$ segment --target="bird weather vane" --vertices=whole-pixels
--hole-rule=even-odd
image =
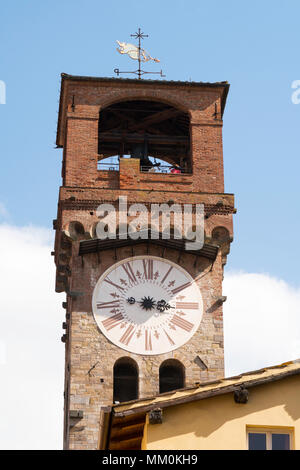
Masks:
[[[118,45],[117,50],[121,54],[127,54],[130,58],[134,60],[138,60],[138,69],[134,71],[121,71],[117,68],[113,70],[117,75],[131,73],[138,75],[138,78],[141,79],[141,76],[145,74],[158,74],[162,77],[165,77],[162,72],[162,70],[159,72],[148,72],[141,69],[141,64],[152,60],[157,63],[161,61],[160,60],[151,56],[146,50],[141,48],[141,40],[148,36],[143,33],[140,28],[135,34],[131,34],[131,36],[138,40],[138,46],[128,43],[116,41]]]

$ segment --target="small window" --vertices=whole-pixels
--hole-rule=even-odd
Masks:
[[[267,448],[267,446],[266,433],[249,433],[248,437],[249,443],[249,450],[266,450]]]
[[[292,439],[292,430],[288,428],[268,429],[259,428],[257,429],[248,429],[248,450],[292,450],[292,445],[291,443]]]
[[[272,450],[290,450],[290,436],[289,434],[273,433],[272,434]]]
[[[178,360],[170,359],[163,362],[160,367],[159,372],[159,393],[163,393],[168,392],[179,389],[184,387],[184,367]]]
[[[130,358],[124,357],[116,361],[113,372],[114,376],[114,382],[113,399],[114,403],[119,403],[137,399],[138,397],[138,368],[136,362]]]

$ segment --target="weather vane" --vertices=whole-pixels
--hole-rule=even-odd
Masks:
[[[138,46],[128,43],[117,41],[118,46],[117,51],[121,54],[127,54],[131,58],[138,61],[139,65],[137,70],[133,71],[121,71],[117,68],[113,70],[118,76],[123,73],[127,74],[128,73],[132,73],[139,76],[137,77],[141,80],[141,76],[145,74],[158,74],[162,77],[165,77],[162,72],[162,70],[159,72],[149,72],[142,70],[141,65],[142,62],[147,62],[151,60],[155,62],[160,62],[160,60],[151,56],[148,52],[141,48],[141,40],[148,36],[143,33],[140,28],[135,34],[131,34],[131,36],[138,40]]]

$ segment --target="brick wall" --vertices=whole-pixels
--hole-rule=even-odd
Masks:
[[[182,109],[190,115],[190,126],[193,176],[189,180],[189,190],[205,192],[223,192],[224,188],[223,175],[221,100],[223,88],[193,88],[187,85],[169,86],[156,84],[150,87],[146,82],[130,84],[119,81],[98,83],[80,82],[73,81],[66,87],[64,101],[68,104],[63,113],[61,110],[58,131],[58,140],[62,145],[66,136],[66,148],[64,154],[66,170],[65,184],[69,186],[77,186],[80,180],[80,186],[107,187],[107,181],[100,180],[96,165],[98,150],[98,124],[100,109],[118,101],[141,99],[161,101]],[[135,181],[138,187],[148,186],[143,184],[144,181]],[[70,108],[74,95],[75,108]]]

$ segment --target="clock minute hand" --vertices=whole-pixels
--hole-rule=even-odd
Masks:
[[[157,309],[161,312],[165,312],[163,311],[168,310],[171,308],[176,308],[174,307],[173,307],[168,303],[164,300],[163,299],[159,301],[156,304]]]

